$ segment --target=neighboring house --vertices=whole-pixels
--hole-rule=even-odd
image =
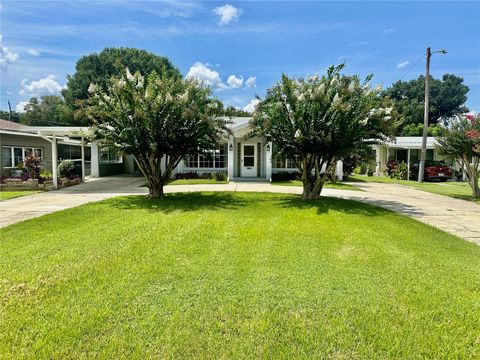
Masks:
[[[58,162],[65,159],[73,159],[77,164],[79,175],[97,177],[119,174],[140,174],[132,156],[122,156],[112,149],[99,147],[97,143],[87,141],[89,127],[47,127],[27,126],[0,119],[0,145],[2,149],[0,161],[0,174],[9,176],[11,170],[15,168],[29,153],[33,152],[44,160],[46,170],[52,172],[55,181]],[[273,143],[267,143],[261,138],[248,136],[251,130],[249,117],[224,117],[229,123],[231,134],[217,144],[214,149],[208,149],[201,155],[188,157],[180,162],[173,174],[189,172],[210,173],[221,171],[226,173],[229,180],[244,178],[271,181],[272,174],[283,172],[299,172],[294,159],[285,160],[272,158],[274,152]],[[339,178],[343,178],[342,164],[338,161],[336,173]]]
[[[420,160],[422,144],[422,136],[416,137],[398,137],[392,141],[387,141],[375,146],[376,169],[375,176],[382,176],[386,174],[386,165],[388,161],[395,160],[398,162],[406,162],[408,169],[408,176],[409,178],[410,165],[414,162]],[[439,144],[434,137],[427,137],[427,145],[426,160],[440,160],[445,161],[447,165],[454,166],[453,162],[448,162],[441,153]]]

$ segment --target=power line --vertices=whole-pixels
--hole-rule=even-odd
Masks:
[[[415,67],[422,58],[423,56],[424,58],[424,54],[421,54],[419,58],[416,61],[409,69],[400,79],[399,81],[403,80],[408,73]]]

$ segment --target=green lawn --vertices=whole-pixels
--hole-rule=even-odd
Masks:
[[[360,191],[364,191],[359,188],[353,185],[340,182],[334,182],[336,183],[329,182],[324,183],[324,188],[328,188],[345,190]],[[273,181],[272,183],[273,185],[292,186],[303,186],[302,182],[298,180],[288,180],[284,181]]]
[[[362,175],[353,175],[348,178],[348,181],[357,182],[366,182],[389,183],[404,185],[414,187],[420,190],[446,196],[467,200],[474,201],[480,204],[480,199],[474,199],[471,194],[471,189],[467,183],[461,182],[427,182],[419,183],[416,181],[411,181],[394,179],[384,176],[376,176],[370,177]]]
[[[39,191],[31,190],[11,191],[2,191],[4,190],[0,191],[0,201],[6,200],[19,197],[25,196],[41,192]]]
[[[480,358],[480,247],[403,216],[375,207],[341,199],[325,198],[315,202],[304,202],[296,195],[253,193],[193,193],[169,195],[165,201],[150,201],[143,197],[122,197],[66,210],[0,229],[0,358],[180,358],[265,359],[328,358],[347,359]]]
[[[228,181],[218,181],[214,179],[176,179],[178,180],[174,180],[167,185],[186,185],[205,184],[228,184]]]

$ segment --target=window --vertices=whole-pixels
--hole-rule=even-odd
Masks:
[[[116,149],[106,147],[100,149],[100,153],[99,160],[100,163],[120,163],[124,162],[122,157]]]
[[[20,163],[22,163],[26,156],[30,156],[34,153],[36,157],[42,157],[42,148],[27,148],[19,147],[3,146],[2,149],[2,166],[5,168],[12,168],[16,167]]]
[[[188,168],[227,168],[228,159],[227,144],[219,144],[212,150],[205,150],[202,154],[191,156],[186,156],[185,163]]]

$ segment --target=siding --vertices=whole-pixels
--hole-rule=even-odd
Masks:
[[[48,171],[52,172],[52,159],[51,144],[47,141],[39,137],[31,136],[19,135],[5,134],[1,133],[0,136],[0,147],[6,146],[23,147],[29,147],[38,148],[42,149],[42,157],[45,162],[44,168]],[[2,154],[0,151],[0,175],[10,175],[10,168],[3,169],[3,161]]]

